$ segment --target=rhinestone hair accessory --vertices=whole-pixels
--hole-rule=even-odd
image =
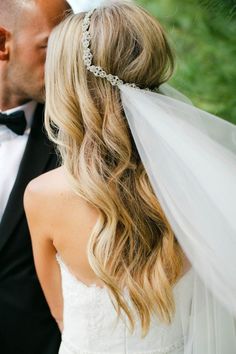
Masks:
[[[82,26],[82,30],[83,36],[82,35],[83,55],[83,61],[88,71],[92,72],[95,76],[103,78],[110,82],[112,86],[118,86],[123,85],[135,88],[139,88],[133,83],[124,83],[118,76],[110,75],[112,74],[107,74],[105,70],[99,66],[97,66],[93,65],[93,55],[91,52],[90,47],[91,39],[91,35],[89,31],[90,27],[91,17],[94,12],[97,9],[93,9],[86,13],[86,14],[83,20]]]

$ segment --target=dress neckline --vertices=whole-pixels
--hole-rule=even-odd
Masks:
[[[56,253],[56,257],[57,261],[63,270],[79,285],[85,289],[89,290],[90,289],[96,289],[100,291],[106,291],[108,290],[105,286],[103,287],[100,286],[95,283],[87,284],[85,283],[76,276],[70,269],[70,268],[62,258],[60,254],[58,253]]]
[[[87,284],[80,280],[70,269],[70,268],[62,258],[60,254],[57,251],[56,256],[56,258],[58,262],[61,267],[74,281],[80,285],[85,289],[89,290],[90,289],[96,289],[100,291],[103,291],[108,292],[108,288],[105,286],[102,287],[98,285],[95,283]],[[173,290],[177,290],[182,283],[186,281],[187,281],[188,278],[192,276],[193,272],[193,268],[191,267],[178,281],[173,287]]]

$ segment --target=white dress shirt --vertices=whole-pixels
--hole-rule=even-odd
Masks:
[[[25,149],[28,139],[32,123],[33,115],[35,111],[37,104],[34,100],[24,105],[2,112],[6,114],[10,114],[17,111],[22,110],[25,112],[25,116],[27,123],[26,129],[24,135],[18,135],[16,134],[4,125],[0,125],[0,222],[1,220],[8,201],[13,186],[16,179],[19,168]]]

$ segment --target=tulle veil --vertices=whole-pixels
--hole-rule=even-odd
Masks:
[[[163,85],[159,94],[124,86],[120,86],[122,101],[131,131],[155,192],[174,231],[176,236],[192,266],[193,277],[192,302],[189,312],[189,320],[186,321],[185,299],[179,299],[183,312],[183,332],[185,336],[184,354],[232,354],[236,352],[236,216],[235,202],[236,198],[236,127],[220,118],[199,109],[190,104],[189,100],[168,85]]]

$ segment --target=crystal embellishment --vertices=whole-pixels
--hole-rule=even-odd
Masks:
[[[112,86],[116,86],[118,87],[121,85],[129,86],[134,88],[138,88],[135,83],[129,84],[131,83],[125,83],[117,76],[111,74],[107,74],[105,70],[99,66],[97,66],[93,65],[93,55],[90,49],[91,39],[91,35],[89,31],[90,27],[91,17],[94,12],[97,9],[94,9],[88,12],[87,12],[83,20],[82,29],[83,37],[82,35],[83,56],[83,60],[85,67],[86,65],[87,70],[94,74],[97,77],[103,78],[110,82]]]

